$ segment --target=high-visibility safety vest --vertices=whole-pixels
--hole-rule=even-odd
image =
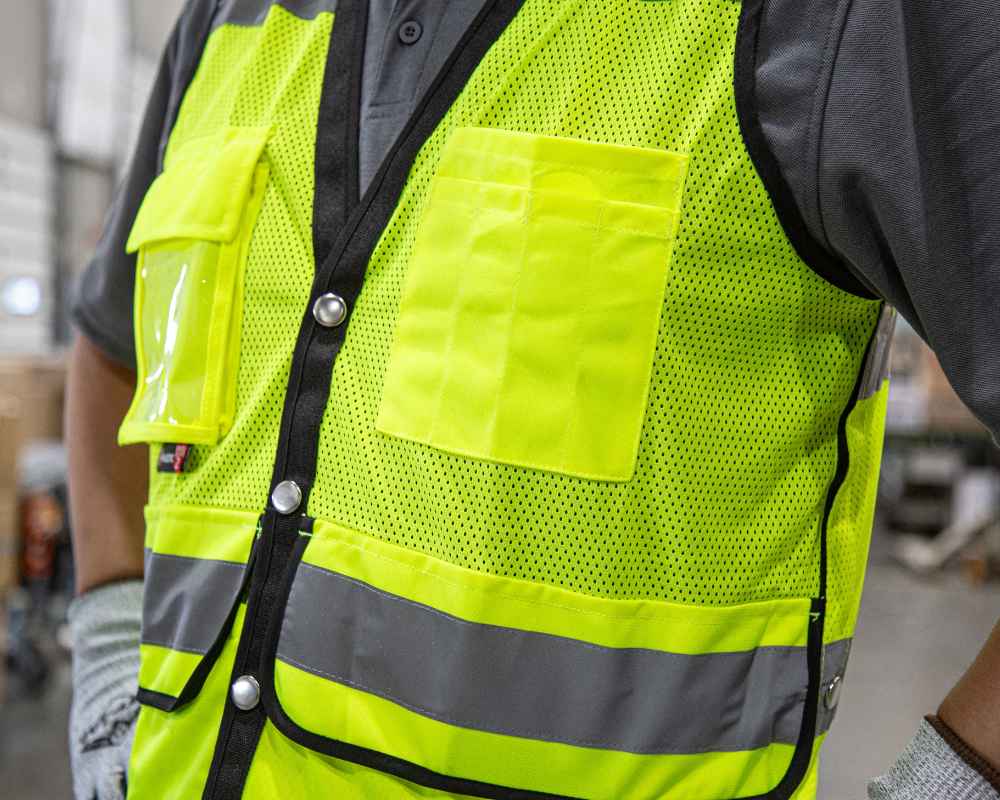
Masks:
[[[491,0],[437,78],[362,198],[357,187],[357,96],[366,3],[258,2],[263,11],[213,27],[170,134],[163,167],[135,219],[127,249],[138,253],[136,319],[139,383],[120,439],[152,443],[139,718],[129,778],[129,798],[594,798],[617,800],[815,797],[818,748],[832,719],[854,628],[873,512],[887,391],[881,303],[837,287],[807,265],[750,158],[756,119],[742,112],[747,76],[733,67],[752,57],[759,0]],[[173,445],[191,445],[183,471],[156,469],[159,458],[183,462]]]

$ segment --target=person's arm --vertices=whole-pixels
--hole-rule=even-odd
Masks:
[[[70,502],[78,594],[117,581],[141,578],[143,571],[143,511],[148,485],[148,449],[144,446],[119,447],[116,440],[118,428],[128,408],[135,387],[135,372],[113,361],[85,336],[78,336],[71,353],[66,404],[66,437],[69,462]]]
[[[127,791],[127,770],[139,707],[137,699],[143,592],[143,507],[146,499],[149,469],[148,450],[145,446],[117,447],[117,432],[130,403],[135,384],[135,352],[132,317],[136,262],[124,247],[137,212],[162,163],[162,152],[178,107],[200,57],[213,18],[216,0],[188,0],[168,43],[148,103],[131,165],[115,196],[93,259],[79,281],[73,303],[73,321],[80,334],[71,353],[66,422],[70,472],[70,501],[78,595],[68,613],[73,646],[73,699],[68,732],[75,799],[80,800],[123,800]]]
[[[981,756],[996,773],[1000,774],[1000,624],[998,624],[987,643],[973,664],[941,704],[936,716],[973,751]]]
[[[859,286],[896,307],[935,352],[951,384],[968,407],[1000,441],[1000,161],[1000,5],[988,0],[958,0],[945,4],[930,0],[769,0],[757,48],[756,97],[762,131],[783,183],[761,171],[773,194],[787,189],[792,196],[779,215],[829,256],[817,270],[841,286]],[[943,702],[936,718],[925,722],[900,761],[871,787],[871,796],[887,800],[974,800],[1000,797],[994,776],[1000,765],[1000,632],[994,632],[971,668]]]
[[[1000,28],[1000,6],[987,0],[960,0],[944,5],[928,0],[856,0],[846,16],[832,73],[819,152],[819,217],[831,248],[880,295],[896,306],[934,350],[958,395],[1000,441],[1000,206],[997,202],[1000,180],[1000,56],[995,32]],[[1000,632],[995,631],[969,670],[941,704],[936,718],[925,723],[915,742],[924,742],[926,759],[956,777],[947,786],[930,788],[926,777],[901,779],[914,746],[892,770],[873,784],[872,796],[892,798],[1000,798]],[[884,785],[896,785],[894,793],[879,793]]]
[[[148,481],[147,448],[140,446],[119,448],[116,433],[130,402],[135,382],[134,372],[111,359],[84,335],[80,335],[71,351],[66,406],[66,437],[69,460],[70,502],[78,594],[68,613],[73,642],[74,699],[69,723],[75,797],[87,800],[119,800],[124,797],[126,768],[138,706],[136,699],[142,600],[143,546],[143,513]]]

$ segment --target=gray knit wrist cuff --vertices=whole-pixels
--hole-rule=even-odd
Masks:
[[[120,622],[123,618],[139,621],[141,616],[143,589],[143,580],[127,580],[106,584],[86,592],[74,599],[69,607],[67,616],[76,644],[86,637],[87,633],[96,628],[100,628],[109,621]]]
[[[868,791],[870,800],[1000,800],[1000,796],[981,775],[969,766],[926,721],[922,722],[915,737],[890,771],[869,784]]]
[[[134,697],[139,663],[139,645],[141,626],[143,581],[124,581],[96,588],[75,599],[69,608],[68,616],[72,638],[73,656],[74,711],[72,723],[90,725],[106,708],[110,698],[122,695]]]
[[[73,699],[70,716],[69,739],[75,800],[123,800],[126,791],[127,767],[139,709],[136,699],[142,608],[143,585],[141,581],[124,581],[103,586],[88,592],[74,601],[68,611],[73,643]]]

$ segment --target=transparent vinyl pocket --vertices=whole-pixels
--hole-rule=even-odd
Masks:
[[[235,410],[235,380],[239,357],[244,273],[248,247],[268,180],[269,166],[262,154],[270,131],[266,128],[231,128],[182,144],[148,192],[133,226],[127,249],[138,254],[134,310],[138,377],[136,393],[119,434],[119,443],[175,442],[214,445],[230,428]]]

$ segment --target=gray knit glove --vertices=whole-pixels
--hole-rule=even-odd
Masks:
[[[897,762],[887,774],[871,782],[868,788],[869,800],[998,800],[1000,796],[979,773],[966,764],[928,722],[923,721],[916,735]]]
[[[129,581],[106,585],[88,592],[73,601],[68,612],[73,645],[73,700],[70,717],[69,738],[75,800],[123,800],[126,793],[126,773],[139,707],[136,701],[143,585],[141,581]]]

